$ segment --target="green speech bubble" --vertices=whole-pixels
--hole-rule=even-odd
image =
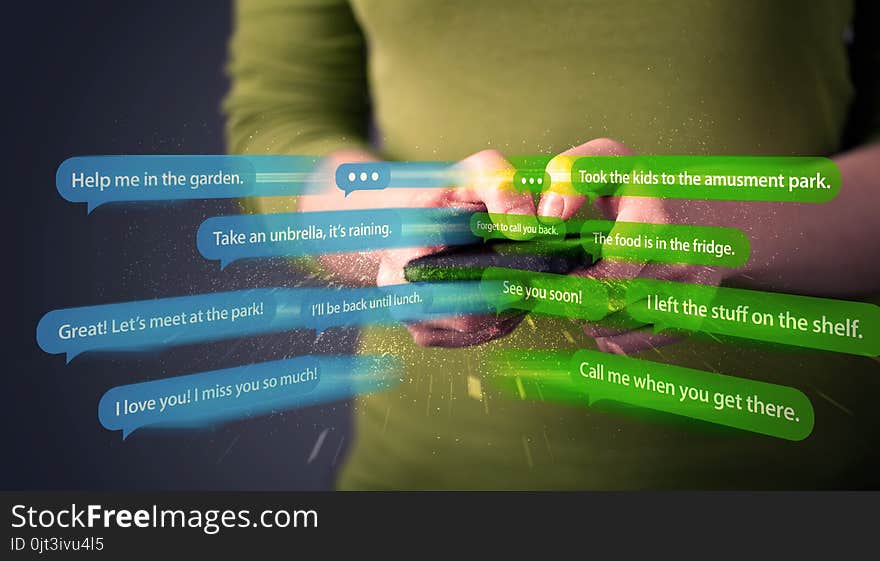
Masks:
[[[803,296],[672,282],[638,278],[628,282],[626,293],[626,313],[637,320],[654,325],[656,331],[671,329],[704,332],[872,357],[880,355],[880,307],[873,304]]]
[[[545,217],[530,215],[504,214],[477,212],[471,216],[470,225],[472,234],[486,241],[490,239],[504,239],[520,241],[529,240],[557,240],[564,239],[566,235],[566,222],[556,217]]]
[[[526,192],[538,192],[549,189],[551,185],[551,176],[542,167],[539,169],[518,169],[514,172],[513,181],[513,186],[515,190]]]
[[[552,159],[550,156],[542,155],[527,155],[523,156],[507,156],[509,162],[514,168],[511,183],[512,188],[519,192],[539,193],[548,190],[551,185],[551,176],[546,170],[547,163]]]
[[[596,257],[631,261],[686,264],[696,264],[734,268],[745,264],[750,254],[750,242],[743,232],[734,228],[669,224],[656,224],[632,222],[619,222],[600,220],[583,221],[581,228],[581,238],[585,251]]]
[[[608,299],[606,287],[600,282],[593,279],[494,267],[488,267],[483,273],[481,283],[481,291],[487,303],[500,313],[508,309],[524,310],[544,314],[590,320],[597,320],[608,314]]]
[[[797,202],[819,203],[830,201],[836,197],[841,187],[841,172],[831,159],[818,157],[699,156],[588,156],[571,159],[571,188],[574,192],[591,197],[609,195],[693,199]]]
[[[572,356],[567,353],[508,351],[497,354],[488,360],[489,382],[500,390],[523,399],[535,399],[581,405],[589,405],[606,400],[664,412],[793,441],[803,440],[811,434],[814,424],[814,411],[808,398],[799,390],[785,386],[665,364],[581,349]]]

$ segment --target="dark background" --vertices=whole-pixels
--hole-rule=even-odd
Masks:
[[[349,441],[349,404],[342,403],[235,422],[204,431],[137,431],[123,443],[121,433],[106,431],[97,420],[97,404],[103,392],[117,385],[317,352],[346,352],[355,341],[352,332],[329,331],[316,344],[313,332],[303,331],[170,349],[148,354],[82,355],[66,366],[63,355],[46,355],[35,344],[35,328],[41,316],[51,309],[263,286],[296,285],[305,280],[283,263],[265,261],[231,265],[221,272],[217,263],[203,260],[194,244],[199,222],[210,216],[236,212],[233,201],[103,206],[87,216],[85,205],[64,202],[55,189],[55,169],[66,157],[94,154],[217,154],[225,152],[220,104],[228,86],[224,68],[232,11],[228,1],[96,2],[18,3],[14,12],[7,8],[6,63],[5,171],[7,179],[6,248],[14,252],[3,278],[14,280],[7,292],[16,311],[4,321],[3,446],[0,464],[0,487],[9,489],[328,489]]]

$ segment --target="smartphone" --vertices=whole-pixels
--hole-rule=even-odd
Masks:
[[[504,241],[491,240],[483,244],[451,247],[440,252],[415,259],[405,265],[404,274],[407,282],[435,282],[480,280],[485,269],[489,267],[508,268],[543,273],[566,274],[576,269],[592,264],[593,259],[582,247],[579,238],[561,240],[532,242],[528,241]]]

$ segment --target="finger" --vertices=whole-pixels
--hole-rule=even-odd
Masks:
[[[586,200],[585,196],[575,193],[570,183],[571,165],[575,157],[588,156],[633,155],[632,151],[620,142],[605,138],[599,138],[569,149],[561,153],[550,162],[547,167],[551,177],[551,188],[543,194],[538,206],[538,215],[556,217],[567,220],[574,216],[583,205]]]
[[[598,205],[607,205],[613,213],[608,215],[620,222],[637,222],[642,223],[665,224],[671,223],[671,219],[665,203],[662,199],[653,197],[627,197],[603,197],[603,201]]]
[[[464,172],[466,184],[452,191],[453,201],[461,203],[483,203],[488,213],[499,214],[536,215],[534,196],[529,192],[519,192],[513,189],[512,181],[515,170],[499,151],[487,150],[474,154],[459,163]]]
[[[439,329],[443,329],[461,332],[474,332],[483,330],[493,324],[507,321],[513,319],[521,320],[524,313],[520,314],[507,314],[503,316],[499,316],[491,314],[462,315],[451,317],[447,317],[423,321],[418,323],[424,326]]]
[[[575,271],[572,275],[599,280],[625,280],[634,278],[640,275],[645,266],[644,262],[627,261],[611,259],[601,259],[591,266]]]
[[[628,329],[611,327],[601,325],[592,323],[588,323],[583,326],[583,330],[586,335],[594,339],[605,338],[623,334],[629,331]]]
[[[684,338],[679,335],[665,334],[661,333],[657,334],[646,331],[631,331],[623,334],[597,338],[596,343],[599,350],[608,353],[626,355],[650,349],[655,349],[678,342]]]
[[[576,192],[571,184],[571,168],[575,155],[565,152],[553,158],[547,165],[546,170],[550,177],[550,189],[542,193],[537,209],[538,216],[559,218],[563,220],[567,220],[574,216],[583,205],[587,197]]]
[[[431,322],[424,322],[406,325],[415,343],[421,346],[448,347],[463,347],[481,344],[507,335],[513,331],[522,319],[522,316],[496,321],[476,331],[459,331],[434,327]]]

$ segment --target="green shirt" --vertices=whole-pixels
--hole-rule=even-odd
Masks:
[[[226,105],[231,152],[323,154],[339,148],[377,144],[389,160],[455,160],[489,147],[511,155],[554,154],[597,137],[614,137],[641,154],[829,155],[839,151],[854,101],[858,135],[880,130],[877,60],[880,49],[863,51],[858,60],[873,65],[867,74],[850,65],[844,37],[854,11],[850,2],[836,0],[792,1],[530,1],[246,0],[238,4],[230,70],[234,83]],[[815,407],[815,432],[803,442],[791,442],[635,409],[569,406],[513,399],[493,393],[481,377],[481,362],[489,351],[506,348],[574,349],[595,347],[572,320],[532,316],[507,338],[464,350],[415,347],[404,328],[366,328],[360,339],[361,353],[392,353],[404,359],[408,374],[397,389],[356,399],[355,443],[339,480],[342,488],[747,488],[876,485],[879,380],[877,361],[867,358],[692,339],[639,357],[792,386],[805,391]],[[263,208],[276,211],[294,208],[290,201],[274,200]],[[856,97],[852,75],[869,76]]]

